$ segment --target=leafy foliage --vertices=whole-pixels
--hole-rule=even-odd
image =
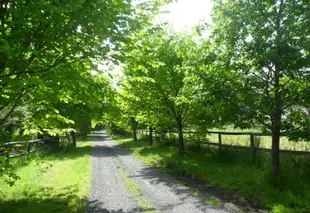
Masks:
[[[125,76],[123,84],[123,91],[120,93],[124,101],[122,106],[132,113],[138,121],[150,127],[165,130],[173,128],[178,129],[180,136],[179,140],[180,144],[180,153],[184,153],[184,140],[182,135],[183,129],[189,122],[190,116],[188,113],[190,109],[190,98],[187,94],[185,80],[186,72],[186,68],[183,64],[184,59],[183,55],[190,39],[185,36],[180,35],[176,36],[165,32],[161,26],[148,28],[132,36],[132,41],[130,45],[123,49],[123,53],[126,57],[124,72]]]
[[[99,119],[99,115],[102,111],[102,106],[105,98],[110,89],[108,82],[101,74],[94,76],[90,73],[101,70],[97,66],[104,61],[117,59],[114,53],[119,49],[119,45],[127,42],[128,35],[134,32],[147,22],[155,11],[166,1],[144,1],[133,6],[130,0],[113,1],[97,0],[90,2],[85,0],[51,1],[14,0],[12,1],[3,1],[0,6],[0,91],[0,125],[5,124],[14,115],[14,111],[20,106],[25,107],[29,119],[22,120],[23,128],[29,131],[35,130],[40,131],[44,129],[55,130],[67,127],[78,127],[87,123],[89,124],[92,119]]]
[[[279,149],[281,132],[290,133],[291,138],[300,138],[309,139],[306,132],[309,120],[309,116],[306,110],[308,106],[309,82],[309,68],[310,64],[309,51],[310,42],[308,25],[309,15],[307,2],[280,0],[282,1],[262,1],[258,2],[242,1],[215,1],[213,18],[214,24],[209,42],[210,46],[206,56],[205,67],[196,72],[198,82],[203,86],[197,90],[204,90],[211,94],[211,98],[216,100],[223,111],[227,121],[243,128],[247,128],[259,125],[266,131],[272,133],[273,164],[273,173],[276,177],[279,173]],[[200,74],[201,70],[205,74]]]

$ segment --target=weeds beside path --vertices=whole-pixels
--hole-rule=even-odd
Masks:
[[[90,171],[89,155],[90,151],[90,142],[83,141],[85,142],[78,142],[77,147],[65,152],[63,151],[49,154],[42,157],[34,158],[30,162],[26,162],[26,165],[20,166],[16,169],[17,175],[19,175],[21,179],[16,182],[14,186],[10,187],[0,178],[0,213],[55,213],[53,212],[62,213],[85,212],[87,202],[91,176]]]

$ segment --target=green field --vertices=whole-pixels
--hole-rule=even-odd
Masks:
[[[285,150],[308,151],[310,151],[310,142],[302,141],[290,141],[287,137],[283,136],[280,140],[280,149]],[[222,144],[233,145],[246,146],[250,146],[250,135],[222,135]],[[255,136],[255,145],[258,147],[271,149],[271,136]],[[227,128],[223,129],[211,129],[208,131],[229,132],[261,132],[261,130],[259,129],[242,129]],[[218,143],[218,134],[206,134],[206,138],[200,137],[200,140],[205,141],[213,142],[214,143]],[[191,134],[185,133],[184,136],[186,141],[186,139],[189,141],[196,137],[195,134]],[[172,133],[172,137],[176,140],[178,136],[177,133]],[[165,135],[168,139],[171,136],[168,134]]]
[[[270,172],[271,168],[270,157],[270,153],[259,153],[256,164],[251,164],[251,153],[246,151],[241,151],[224,150],[220,155],[217,150],[205,150],[198,152],[189,151],[191,147],[187,146],[187,151],[184,157],[179,156],[177,148],[170,146],[162,145],[148,146],[148,142],[141,140],[137,141],[127,138],[118,140],[120,144],[134,153],[134,155],[150,166],[162,168],[167,172],[180,176],[188,175],[195,179],[204,180],[209,185],[215,186],[219,188],[227,189],[232,192],[238,197],[258,202],[263,208],[267,208],[272,212],[276,213],[299,212],[310,212],[310,185],[308,179],[310,173],[309,168],[310,159],[306,157],[295,157],[288,155],[281,155],[282,167],[282,174],[281,181],[276,187],[270,178],[271,176]]]
[[[286,137],[282,136],[280,140],[280,149],[287,150],[309,151],[310,151],[310,143],[305,141],[291,141]],[[225,144],[233,145],[250,146],[250,136],[244,135],[222,135],[222,143]],[[269,136],[255,136],[256,144],[258,147],[267,148],[271,148],[271,137]],[[218,129],[210,130],[211,131],[220,131],[239,132],[262,132],[258,129],[247,129],[243,130],[239,129],[228,128],[223,130]],[[214,142],[218,142],[218,135],[216,134],[211,134],[206,137],[211,141]]]
[[[65,213],[78,212],[85,212],[91,177],[89,153],[90,153],[90,143],[86,141],[77,143],[77,147],[66,152],[62,151],[59,152],[46,154],[40,157],[31,157],[31,160],[24,160],[23,165],[19,164],[16,169],[16,174],[22,178],[11,187],[5,183],[3,178],[0,178],[0,213],[48,213],[61,212]]]

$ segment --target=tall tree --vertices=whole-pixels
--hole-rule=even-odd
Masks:
[[[146,127],[152,132],[154,128],[157,131],[167,131],[169,129],[174,125],[169,116],[169,111],[164,106],[158,105],[156,101],[154,102],[152,94],[147,91],[144,94],[141,98],[141,89],[145,89],[132,81],[128,80],[126,76],[122,83],[122,90],[119,92],[118,105],[121,110],[122,117],[133,120],[139,122],[141,127],[142,126]],[[150,133],[149,137],[150,145],[152,145],[152,134]]]
[[[174,126],[178,129],[179,137],[179,150],[180,154],[184,154],[184,145],[183,128],[187,125],[189,117],[188,115],[189,107],[188,100],[185,96],[185,81],[184,83],[186,69],[183,64],[182,54],[185,48],[183,43],[186,43],[186,38],[179,35],[174,35],[167,33],[160,27],[155,27],[150,29],[146,29],[137,34],[132,38],[131,45],[127,47],[124,51],[127,60],[125,62],[125,79],[131,87],[132,95],[139,103],[147,105],[143,108],[149,108],[150,111],[155,114],[160,111],[169,113],[165,114],[174,122]],[[164,113],[158,113],[161,117]]]
[[[213,33],[211,38],[214,48],[211,52],[216,56],[213,66],[207,71],[210,73],[208,83],[215,82],[212,86],[218,100],[223,100],[231,111],[231,116],[237,125],[248,126],[259,124],[272,134],[272,173],[274,177],[278,177],[280,173],[280,164],[279,149],[281,132],[293,132],[299,127],[296,114],[308,117],[303,111],[306,101],[306,95],[309,91],[310,45],[310,12],[308,0],[298,1],[282,0],[266,1],[250,1],[239,0],[235,1],[217,0],[214,4],[214,11],[213,15],[214,25]]]

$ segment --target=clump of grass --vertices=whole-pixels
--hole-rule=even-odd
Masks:
[[[159,212],[155,210],[153,206],[152,202],[151,202],[148,200],[140,198],[137,199],[138,203],[138,209],[141,211],[148,213],[157,213]]]
[[[123,175],[122,179],[124,183],[126,188],[130,194],[130,196],[136,200],[138,204],[138,209],[141,211],[148,213],[157,213],[151,201],[150,201],[146,199],[142,198],[143,194],[143,190],[139,187],[133,179],[127,177],[127,174],[126,169],[118,165],[117,167],[122,174]]]
[[[32,157],[27,163],[21,164],[16,163],[16,173],[21,179],[16,182],[14,186],[11,187],[5,183],[3,178],[0,178],[0,200],[1,212],[31,213],[42,212],[48,213],[57,212],[62,212],[66,213],[75,212],[84,212],[86,209],[87,198],[89,190],[91,177],[89,159],[90,145],[86,141],[85,143],[79,142],[78,147],[67,152],[50,153],[36,158]]]
[[[210,185],[227,189],[233,192],[238,196],[245,197],[249,200],[254,201],[258,201],[261,205],[275,212],[281,212],[285,213],[288,211],[299,213],[303,213],[310,212],[310,183],[308,179],[310,172],[310,158],[305,156],[299,157],[286,154],[281,154],[282,172],[281,182],[276,187],[271,180],[270,168],[271,164],[270,153],[257,152],[255,164],[253,164],[251,151],[243,150],[239,150],[223,149],[221,153],[214,149],[206,149],[199,152],[195,152],[187,151],[184,156],[179,156],[177,148],[169,146],[156,146],[152,147],[145,141],[133,141],[127,138],[127,140],[118,141],[134,153],[134,154],[145,163],[153,167],[158,167],[162,170],[178,175],[187,175],[197,179],[204,180]]]
[[[151,201],[143,198],[142,199],[143,191],[140,187],[139,188],[135,181],[127,177],[123,177],[123,180],[125,184],[126,189],[129,191],[131,197],[132,197],[136,200],[138,204],[138,208],[140,211],[152,213],[157,213]]]
[[[215,207],[219,207],[220,204],[218,200],[213,197],[207,200],[206,201],[207,204],[210,205],[214,206]]]
[[[131,196],[136,197],[140,197],[143,193],[143,192],[132,179],[128,178],[123,178],[123,180],[125,184],[126,188],[130,193]]]

